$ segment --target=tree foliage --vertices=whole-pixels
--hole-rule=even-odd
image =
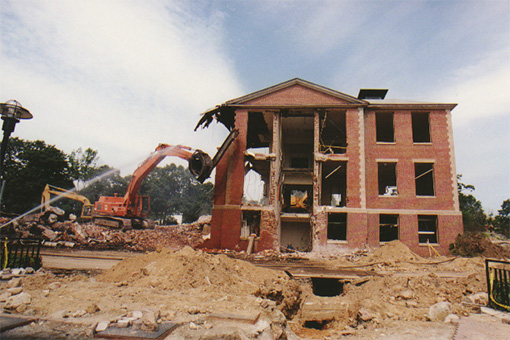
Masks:
[[[85,181],[90,179],[94,177],[97,172],[98,152],[88,147],[84,152],[80,147],[79,149],[72,151],[68,158],[69,165],[70,169],[70,177],[74,180],[78,180]]]
[[[212,210],[211,196],[213,187],[211,183],[202,184],[195,180],[188,170],[182,166],[178,166],[172,163],[163,167],[155,168],[147,177],[141,185],[140,193],[151,197],[151,218],[164,222],[170,220],[174,214],[182,214],[184,223],[196,221],[201,215],[210,214]]]
[[[129,182],[129,177],[122,177],[119,170],[106,165],[101,166],[93,169],[89,174],[90,179],[84,183],[84,188],[79,191],[79,193],[87,197],[92,202],[96,202],[100,196],[113,196],[116,194],[120,196],[124,196]]]
[[[488,219],[482,207],[481,202],[474,197],[470,192],[474,191],[475,187],[472,185],[467,185],[461,182],[462,175],[457,175],[458,183],[458,190],[460,210],[461,210],[463,216],[464,232],[481,232],[485,230],[487,223]]]
[[[72,189],[75,183],[80,194],[86,196],[92,203],[97,201],[100,196],[125,196],[131,175],[121,177],[120,171],[107,165],[97,166],[98,159],[96,150],[88,148],[84,151],[80,148],[67,155],[54,146],[47,145],[42,141],[27,141],[17,138],[12,138],[9,143],[4,166],[4,172],[7,183],[4,195],[2,211],[19,214],[24,213],[39,205],[44,185],[49,184],[66,189]],[[181,166],[171,164],[164,167],[155,168],[142,183],[139,194],[149,196],[151,200],[151,213],[150,218],[162,221],[170,221],[173,214],[183,214],[183,222],[192,222],[202,215],[211,213],[212,209],[211,195],[213,187],[211,183],[202,184],[195,180],[188,170]],[[81,204],[66,198],[51,204],[63,209],[68,213],[80,214]]]
[[[49,183],[64,188],[72,188],[73,184],[70,175],[70,169],[67,159],[66,154],[52,145],[48,145],[44,142],[39,140],[35,141],[27,141],[17,138],[11,138],[8,145],[4,165],[4,177],[6,180],[6,184],[2,202],[2,212],[16,213],[18,214],[23,213],[39,205],[41,198],[41,194],[45,185]]]
[[[494,217],[493,222],[494,229],[498,232],[509,237],[510,237],[510,199],[506,199],[502,204],[500,210],[498,210],[498,215]]]

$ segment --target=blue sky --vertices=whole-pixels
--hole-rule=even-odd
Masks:
[[[193,132],[200,113],[227,100],[297,77],[355,96],[361,88],[389,88],[388,98],[456,103],[460,104],[453,111],[457,172],[463,175],[463,181],[476,187],[475,195],[489,212],[496,212],[504,199],[510,198],[510,1],[218,1],[150,0],[146,1],[54,0],[0,0],[0,102],[15,98],[34,114],[34,120],[19,123],[13,135],[29,140],[42,139],[68,153],[75,149],[91,147],[99,152],[100,162],[117,167],[128,173],[159,143],[186,144],[213,154],[227,133],[221,125]]]

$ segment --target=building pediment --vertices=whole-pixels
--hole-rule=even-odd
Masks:
[[[274,109],[297,108],[303,107],[312,108],[320,108],[349,107],[366,106],[368,102],[346,94],[312,83],[299,78],[295,78],[288,81],[263,89],[241,97],[230,100],[214,108],[203,113],[202,116],[195,129],[201,126],[206,128],[214,119],[222,123],[230,130],[234,129],[235,111],[238,108],[267,108]]]
[[[347,105],[364,105],[366,102],[351,96],[319,85],[297,78],[291,80],[263,89],[252,93],[226,102],[225,104],[229,106],[272,106],[276,107],[283,106],[324,106]]]

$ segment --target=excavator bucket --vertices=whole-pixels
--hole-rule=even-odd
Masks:
[[[188,164],[189,170],[194,177],[202,184],[210,175],[212,171],[213,167],[211,158],[208,154],[200,150],[196,150],[193,154],[191,158],[189,159]]]
[[[233,129],[222,144],[218,150],[212,161],[208,154],[200,150],[196,150],[191,157],[188,162],[189,170],[192,174],[199,182],[203,183],[210,175],[212,171],[216,166],[225,153],[226,151],[233,142],[238,134],[238,129]]]

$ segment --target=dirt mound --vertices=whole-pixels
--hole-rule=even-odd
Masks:
[[[494,243],[487,237],[482,234],[466,234],[457,236],[454,243],[450,245],[450,252],[455,255],[466,257],[472,257],[479,256],[502,259],[503,258],[510,258],[510,251]]]
[[[347,283],[344,287],[344,296],[358,302],[361,307],[371,312],[379,320],[388,319],[414,321],[426,321],[428,309],[431,305],[441,301],[447,301],[453,304],[453,312],[459,315],[471,312],[468,306],[462,304],[463,298],[471,294],[485,291],[484,273],[480,272],[464,277],[445,279],[439,277],[432,272],[428,273],[424,272],[424,275],[413,277],[401,277],[387,276],[374,278],[361,285]]]
[[[273,270],[257,267],[247,262],[230,258],[224,255],[212,255],[200,251],[196,251],[189,247],[186,247],[177,252],[166,249],[124,260],[98,276],[97,281],[124,283],[144,287],[151,287],[166,290],[183,290],[191,288],[198,288],[202,289],[236,293],[245,293],[252,294],[267,280],[276,280],[284,276]]]
[[[275,301],[285,316],[289,319],[293,317],[299,310],[302,299],[302,290],[300,285],[296,281],[291,281],[281,278],[278,280],[266,281],[255,293],[256,296]]]
[[[406,261],[410,261],[419,260],[422,258],[420,256],[412,252],[406,245],[399,241],[395,240],[387,243],[381,247],[375,250],[372,256],[372,262],[383,262]]]

